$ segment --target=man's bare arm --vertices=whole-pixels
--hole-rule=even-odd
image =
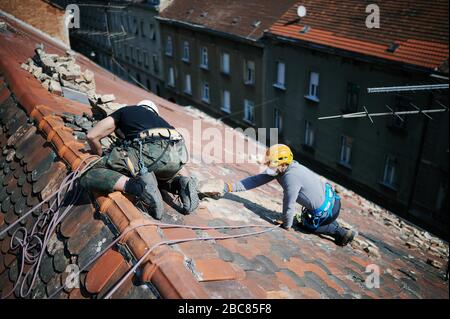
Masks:
[[[103,151],[100,140],[106,137],[113,133],[116,128],[115,122],[113,118],[109,116],[97,123],[92,129],[88,131],[87,138],[89,144],[93,153],[97,155],[101,156]]]

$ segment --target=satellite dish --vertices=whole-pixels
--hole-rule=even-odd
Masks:
[[[307,12],[305,7],[303,6],[299,6],[297,10],[297,13],[300,18],[305,17]]]

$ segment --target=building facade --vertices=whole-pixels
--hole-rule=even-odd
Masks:
[[[162,95],[163,81],[161,50],[161,41],[159,29],[155,16],[171,2],[171,0],[155,1],[98,1],[71,2],[78,5],[80,10],[80,29],[74,28],[70,29],[70,35],[73,49],[89,57],[100,65],[117,75],[158,95]]]
[[[266,0],[242,2],[239,6],[231,6],[228,2],[213,0],[215,1],[176,1],[157,17],[160,23],[163,51],[163,58],[166,94],[167,98],[182,105],[191,105],[201,109],[226,122],[239,127],[261,127],[263,122],[264,94],[263,90],[265,81],[263,60],[264,48],[261,39],[265,30],[295,2],[286,0],[275,3]],[[264,11],[271,11],[271,15],[266,15]]]

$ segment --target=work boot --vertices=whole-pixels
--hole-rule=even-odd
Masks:
[[[335,240],[336,245],[342,246],[346,246],[348,244],[353,240],[357,233],[354,231],[350,230],[346,230],[344,234],[339,233],[336,237]]]
[[[159,190],[156,178],[153,172],[142,175],[136,179],[129,179],[125,186],[124,192],[128,194],[134,195],[137,200],[141,201],[147,208],[149,214],[155,219],[160,220],[162,216],[164,208],[163,201],[161,194]]]
[[[177,185],[177,189],[176,193],[180,196],[183,206],[182,213],[187,214],[191,213],[191,212],[195,211],[199,204],[199,200],[197,188],[197,182],[195,178],[182,176],[177,176],[174,180],[174,184]]]

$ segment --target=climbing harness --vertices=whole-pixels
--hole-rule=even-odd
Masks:
[[[335,192],[330,184],[326,183],[325,188],[325,199],[321,206],[315,210],[309,211],[305,209],[302,213],[301,218],[304,225],[309,228],[315,230],[326,220],[332,215],[333,208],[336,201],[340,199],[340,198]]]
[[[139,157],[138,161],[139,169],[139,175],[143,175],[147,173],[163,158],[172,142],[173,143],[184,140],[181,134],[172,129],[153,129],[149,130],[145,130],[138,134],[139,137],[131,141],[124,142],[125,150],[132,146],[137,144],[139,152]],[[153,161],[153,163],[148,166],[145,165],[143,154],[143,149],[144,145],[150,143],[157,141],[166,141],[166,145],[163,151],[158,158]]]
[[[10,244],[12,251],[20,247],[19,270],[16,281],[11,291],[5,294],[3,298],[10,296],[20,286],[18,295],[23,298],[28,297],[33,290],[41,265],[46,250],[51,238],[54,234],[57,227],[72,209],[81,195],[80,189],[75,184],[76,180],[102,159],[95,156],[91,156],[84,159],[74,171],[67,175],[57,190],[23,215],[16,221],[0,232],[0,237],[47,203],[49,208],[41,212],[30,233],[25,227],[19,227],[13,232]],[[148,248],[145,253],[124,276],[108,293],[105,298],[110,298],[136,270],[157,247],[164,245],[172,245],[184,242],[214,240],[220,240],[250,236],[254,236],[268,232],[278,228],[278,226],[266,225],[222,226],[211,227],[205,226],[178,225],[153,222],[149,221],[126,230],[102,251],[88,262],[78,273],[86,270],[110,248],[116,244],[131,231],[141,227],[179,228],[198,229],[204,230],[213,229],[230,229],[261,228],[262,230],[233,235],[197,237],[174,240],[163,240]],[[67,288],[66,283],[51,294],[50,299],[55,296],[63,289]],[[30,265],[29,271],[25,270],[25,264]]]

